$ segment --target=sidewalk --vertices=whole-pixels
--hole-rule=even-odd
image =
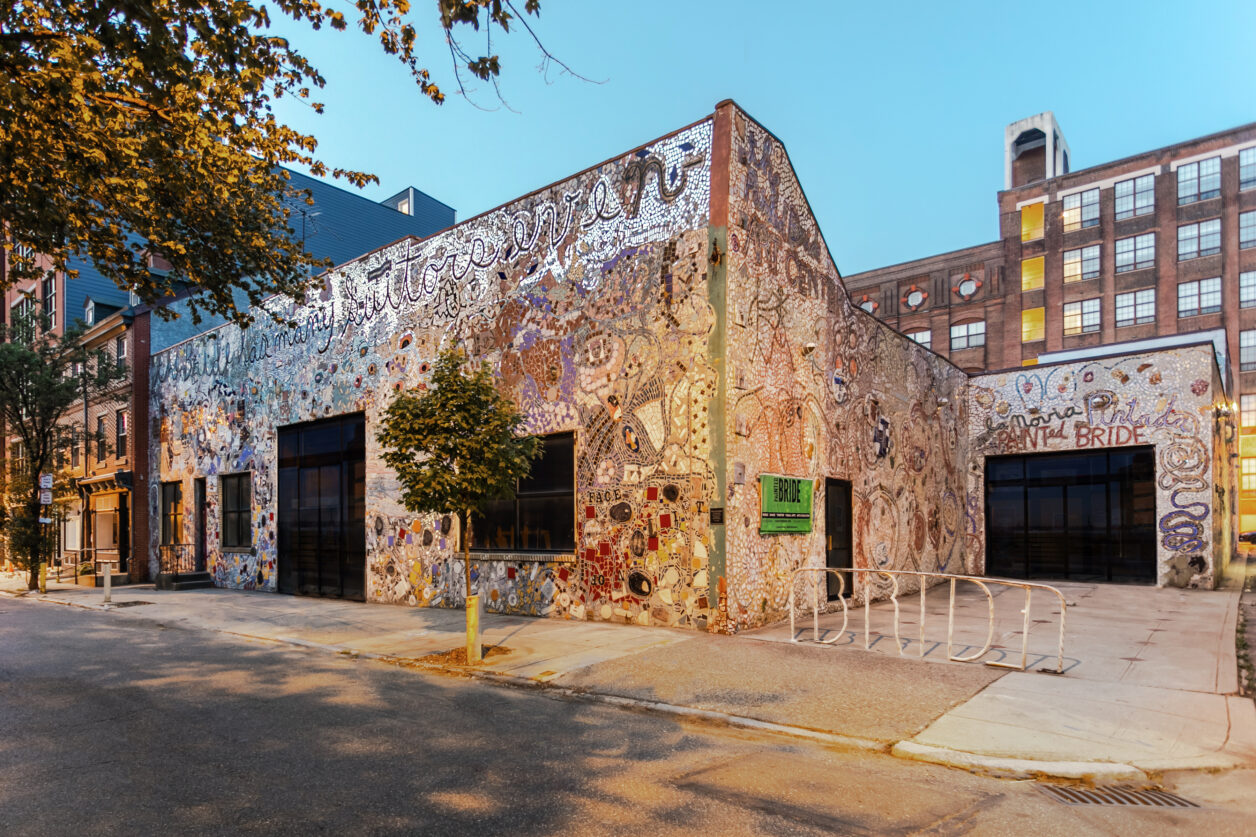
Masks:
[[[110,617],[215,632],[367,657],[654,711],[764,729],[1006,775],[1128,780],[1158,771],[1256,766],[1256,703],[1238,695],[1234,640],[1240,590],[1194,591],[1110,585],[1059,584],[1069,602],[1064,676],[947,662],[944,649],[919,658],[920,647],[906,643],[905,657],[895,653],[890,602],[872,606],[872,623],[885,639],[864,651],[862,611],[850,613],[850,641],[837,647],[789,643],[788,623],[733,637],[623,625],[485,615],[485,643],[510,649],[475,667],[452,666],[426,657],[451,650],[463,643],[463,613],[455,610],[423,609],[223,590],[157,591],[149,585],[114,588]],[[1020,599],[1005,595],[997,601],[996,641],[1006,660],[1019,659]],[[1030,663],[1049,655],[1053,665],[1057,624],[1047,603],[1034,601]],[[53,602],[100,610],[103,590],[52,584],[47,595],[27,594],[21,600]],[[984,642],[986,599],[960,599],[956,628],[962,642]],[[945,639],[945,595],[930,596],[927,637]],[[901,601],[902,638],[915,637],[915,597]],[[823,635],[837,636],[840,615],[822,616]],[[12,595],[26,585],[0,574],[0,590]],[[797,631],[800,638],[811,638],[810,620]]]

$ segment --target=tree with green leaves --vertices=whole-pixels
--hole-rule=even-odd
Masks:
[[[0,288],[44,274],[43,256],[58,270],[73,276],[72,259],[87,259],[105,276],[146,303],[156,303],[186,286],[198,291],[188,300],[194,321],[207,311],[247,326],[255,317],[248,306],[235,305],[240,290],[253,306],[273,292],[300,299],[323,263],[306,252],[292,225],[312,196],[291,186],[284,166],[304,166],[317,176],[331,174],[360,187],[378,179],[367,173],[329,167],[316,156],[317,140],[282,123],[273,112],[276,100],[291,97],[322,113],[314,92],[326,79],[288,39],[271,33],[271,13],[313,29],[359,29],[402,63],[429,101],[439,104],[446,98],[419,54],[410,0],[353,0],[349,15],[321,0],[25,0],[0,5],[0,215],[8,265],[0,275]],[[556,61],[535,36],[527,17],[539,17],[539,0],[520,0],[521,13],[510,0],[435,0],[433,24],[442,28],[459,90],[465,94],[463,71],[496,87],[501,67],[491,36],[521,27],[535,42],[544,66]],[[483,53],[465,48],[458,34],[473,30],[485,38]],[[165,274],[149,271],[149,254],[158,253],[172,265]]]
[[[11,558],[28,572],[28,589],[37,589],[39,565],[49,557],[50,541],[46,528],[38,522],[44,510],[40,503],[39,475],[57,470],[69,448],[81,438],[82,429],[75,421],[70,408],[85,396],[91,404],[115,399],[126,372],[107,351],[86,349],[82,342],[83,326],[72,327],[59,336],[48,329],[48,319],[41,314],[19,313],[10,325],[0,324],[0,424],[21,449],[8,451],[4,461],[6,468],[3,525]]]
[[[483,514],[490,501],[513,498],[517,482],[530,474],[532,461],[543,452],[539,438],[518,432],[526,417],[497,388],[487,363],[472,364],[460,350],[445,350],[439,355],[426,390],[399,392],[384,412],[382,425],[377,437],[383,449],[382,458],[395,471],[402,488],[402,504],[413,513],[454,513],[459,515],[467,597],[473,595],[469,553],[473,532],[473,517]],[[478,658],[478,649],[469,649],[469,659]]]

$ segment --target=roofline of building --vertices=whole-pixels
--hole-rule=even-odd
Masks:
[[[426,237],[408,235],[376,248],[326,271],[318,276],[323,276],[333,271],[371,256],[407,240],[421,241],[484,218],[513,204],[538,195],[565,182],[579,177],[601,167],[612,163],[621,158],[679,134],[713,118],[714,113],[708,113],[701,118],[572,173],[523,194],[510,199],[449,226],[435,231]]]
[[[323,186],[337,190],[345,195],[378,207],[402,214],[382,201],[376,201],[357,192],[345,188],[335,183],[295,169],[280,166],[280,168],[292,173],[315,181]],[[452,211],[457,211],[452,207],[413,186],[408,186],[391,197],[383,200],[389,200],[409,190],[420,192],[426,196]]]
[[[436,198],[419,188],[409,185],[396,193],[378,202],[386,208],[392,208],[387,206],[387,202],[392,201],[410,192],[418,193],[448,209],[456,214],[457,210],[448,204]]]
[[[559,185],[676,135],[714,118],[714,111],[685,125],[661,135],[523,194],[432,233],[425,237],[407,235],[368,251],[354,258],[326,270],[312,278],[316,280],[321,279],[324,284],[332,273],[347,266],[363,260],[406,241],[425,241],[456,228],[474,222],[511,205],[542,193]],[[154,354],[162,354],[196,339],[216,332],[235,323],[229,321],[174,343]],[[191,295],[191,290],[186,288],[177,295],[157,305],[144,305],[136,307],[136,314],[152,310],[157,307],[165,307]],[[259,305],[281,296],[280,294],[271,294],[260,301]]]
[[[1250,122],[1212,133],[1166,145],[1158,148],[1136,153],[1120,158],[1062,174],[1053,178],[1036,181],[1008,189],[999,190],[998,195],[1015,193],[1034,188],[1040,188],[1044,185],[1064,179],[1093,174],[1099,170],[1134,162],[1142,158],[1171,152],[1192,144],[1218,139],[1250,129],[1256,129],[1256,122]]]
[[[781,138],[743,108],[734,99],[728,98],[717,103],[715,107],[717,112],[721,106],[727,104],[733,107],[775,140],[783,150],[791,170],[794,174],[807,211],[816,224],[817,230],[831,263],[836,271],[849,300],[849,292],[845,287],[845,283],[838,263],[829,246],[818,218],[806,194],[805,189],[789,154],[787,145]]]
[[[1200,340],[1152,349],[1133,350],[1120,348],[1133,343],[1143,342],[1149,338],[1141,338],[1117,343],[1105,344],[1103,348],[1113,350],[1102,352],[1082,358],[1063,359],[1027,366],[1012,366],[969,374],[970,379],[987,375],[1006,374],[1062,365],[1077,364],[1119,356],[1129,356],[1207,346],[1214,367],[1222,381],[1222,390],[1225,391],[1225,384],[1220,368],[1216,362],[1215,343],[1210,339]]]
[[[859,272],[846,277],[847,282],[876,273],[880,273],[936,260],[947,260],[967,251],[976,251],[988,248],[997,248],[1001,256],[1003,243],[1000,239],[990,242],[958,248],[953,250],[920,258],[892,264]]]

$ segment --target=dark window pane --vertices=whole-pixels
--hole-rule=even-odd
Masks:
[[[517,548],[514,535],[515,525],[515,500],[499,500],[490,503],[482,517],[476,517],[472,530],[472,548],[486,550],[513,550]]]
[[[305,429],[301,434],[302,452],[302,457],[315,456],[322,454],[338,454],[341,449],[340,428],[338,424],[330,424]]]
[[[1024,467],[1023,458],[1018,457],[994,458],[987,460],[988,480],[994,482],[1005,480],[1020,480],[1024,478]]]
[[[537,460],[533,461],[530,476],[520,482],[519,493],[524,494],[536,492],[574,492],[574,437],[568,433],[558,436],[547,437],[543,439],[544,449],[543,455]]]
[[[280,465],[296,464],[296,461],[299,456],[299,434],[290,432],[280,433],[278,458],[279,456]]]
[[[562,497],[538,498],[520,497],[519,503],[520,539],[523,550],[530,551],[574,550],[574,531],[573,506],[570,495]]]
[[[1063,537],[1065,520],[1064,507],[1064,490],[1062,486],[1037,486],[1031,485],[1026,488],[1028,514],[1027,529],[1029,559],[1027,577],[1032,578],[1059,578],[1067,576],[1068,566],[1067,546]]]

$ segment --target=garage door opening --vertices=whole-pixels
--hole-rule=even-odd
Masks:
[[[1135,583],[1156,583],[1154,447],[1131,447],[1084,453],[1076,452],[991,457],[986,460],[986,501],[987,571],[989,575],[1026,579],[1054,579]]]
[[[363,414],[354,414],[279,429],[278,540],[278,584],[280,592],[363,600],[365,596],[365,467],[364,463],[365,433]]]

